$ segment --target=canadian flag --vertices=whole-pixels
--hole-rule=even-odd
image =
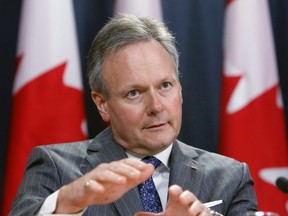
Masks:
[[[84,114],[83,92],[75,26],[74,14],[73,9],[72,0],[47,0],[43,1],[35,0],[24,0],[22,4],[22,10],[18,43],[17,58],[17,66],[13,90],[13,96],[11,122],[4,187],[4,192],[3,215],[7,215],[10,210],[12,201],[15,196],[24,172],[26,162],[29,154],[33,147],[38,145],[81,140],[86,138],[86,126]]]
[[[224,154],[245,162],[249,165],[252,176],[255,182],[255,188],[260,210],[279,212],[282,215],[287,215],[287,195],[285,195],[276,188],[275,183],[276,179],[281,176],[288,176],[288,153],[282,101],[278,78],[276,60],[274,51],[272,31],[268,5],[266,1],[237,0],[227,1],[225,18],[223,80],[221,110],[220,152]]]

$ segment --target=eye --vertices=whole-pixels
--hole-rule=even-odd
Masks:
[[[163,89],[169,89],[171,87],[171,83],[167,82],[163,82],[161,86]]]
[[[138,96],[139,94],[140,93],[136,90],[131,90],[128,94],[128,98],[134,98]]]

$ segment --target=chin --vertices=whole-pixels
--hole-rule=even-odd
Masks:
[[[173,140],[169,141],[171,140],[164,141],[160,139],[158,142],[155,140],[152,142],[150,142],[151,149],[152,148],[156,150],[159,150],[160,148],[160,151],[164,150],[166,148],[171,144],[172,144]]]

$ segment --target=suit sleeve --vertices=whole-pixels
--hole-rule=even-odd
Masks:
[[[249,169],[246,163],[242,163],[241,166],[242,170],[238,170],[242,172],[241,179],[231,202],[229,205],[228,210],[225,215],[229,216],[233,216],[241,214],[243,214],[243,211],[247,212],[248,211],[256,211],[258,207],[257,206],[256,196],[255,192],[254,187],[253,188],[254,183],[250,174]]]
[[[11,216],[26,215],[36,215],[47,197],[61,187],[59,174],[58,171],[57,166],[48,151],[45,147],[36,147],[31,153],[28,159],[24,176],[21,183],[17,193],[16,197],[13,202],[11,211],[9,215]]]

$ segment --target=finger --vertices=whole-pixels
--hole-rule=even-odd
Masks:
[[[105,188],[100,184],[98,182],[91,179],[90,179],[87,181],[86,182],[84,187],[86,191],[91,192],[96,192],[101,193],[105,191]]]
[[[177,213],[182,212],[183,215],[189,215],[193,216],[198,215],[209,215],[209,211],[208,210],[197,198],[193,193],[187,190],[183,191],[181,187],[177,185],[174,185],[169,188],[169,202],[168,200],[167,207],[169,204],[170,208],[177,208]],[[169,209],[169,213],[173,213],[172,216],[176,212],[170,209]]]
[[[209,211],[208,208],[206,208],[199,200],[195,200],[197,201],[194,201],[188,210],[190,216],[191,215],[209,215]]]
[[[149,165],[143,162],[130,159],[124,159],[124,160],[117,162],[112,162],[112,163],[108,165],[107,169],[114,173],[130,178],[136,178],[136,179],[140,176],[141,172],[148,168],[149,166],[154,168],[151,164]],[[149,169],[150,171],[150,168]]]
[[[154,166],[152,165],[147,165],[146,169],[142,170],[141,172],[138,170],[128,168],[123,166],[116,171],[118,172],[114,172],[110,170],[105,170],[100,173],[100,175],[98,171],[95,175],[91,176],[91,178],[98,182],[102,184],[106,183],[125,184],[138,184],[142,182],[148,178],[152,175],[154,170]]]
[[[127,164],[138,169],[139,170],[145,169],[149,164],[146,163],[142,161],[128,158],[127,159],[123,159],[122,162]]]
[[[188,206],[192,205],[194,202],[198,200],[196,196],[191,192],[187,190],[185,191],[179,196],[179,200],[180,204]]]
[[[114,172],[118,172],[117,173],[124,176],[127,177],[128,181],[132,181],[134,185],[136,183],[138,184],[142,182],[148,178],[152,175],[155,169],[153,165],[151,164],[144,163],[144,162],[133,159],[128,159],[130,158],[121,160],[121,166],[115,167],[115,163],[113,169],[117,168],[115,169],[118,170]]]
[[[209,213],[208,207],[207,209],[198,199],[193,193],[187,190],[186,189],[179,197],[179,203],[184,206],[187,206],[188,208],[189,215],[198,215],[202,214]]]
[[[122,176],[125,177],[128,182],[128,183],[137,184],[141,183],[152,175],[155,169],[153,165],[151,164],[147,164],[140,161],[131,161],[130,159],[129,163],[127,160],[127,164],[122,164],[122,166],[118,167],[117,171],[116,172],[117,174]],[[137,168],[134,167],[136,166]]]
[[[140,175],[141,173],[147,169],[150,170],[147,172],[152,174],[154,169],[153,165],[144,163],[145,162],[134,160],[136,159],[131,159],[127,158],[119,161],[115,161],[110,163],[105,163],[101,164],[97,167],[91,172],[93,176],[94,179],[97,180],[103,181],[113,173],[118,174],[120,176],[129,177],[127,178],[137,179]],[[117,176],[112,176],[112,178],[117,178]],[[153,170],[150,169],[153,168]]]
[[[174,203],[172,202],[177,202],[179,198],[179,197],[183,191],[181,187],[177,185],[174,185],[170,186],[168,191],[169,193],[169,204],[170,202]]]
[[[154,167],[151,165],[147,165],[141,161],[139,162],[135,160],[131,160],[126,159],[128,160],[115,161],[115,162],[101,164],[90,172],[86,178],[85,182],[86,182],[91,179],[92,179],[99,182],[100,183],[111,183],[122,184],[126,182],[128,177],[128,179],[137,179],[141,178],[141,172],[145,171],[147,169],[148,169],[148,173],[152,175],[153,171],[153,170],[151,172],[151,166]]]
[[[173,185],[169,187],[169,194],[173,195],[174,196],[179,196],[183,191],[181,187],[177,185]]]

